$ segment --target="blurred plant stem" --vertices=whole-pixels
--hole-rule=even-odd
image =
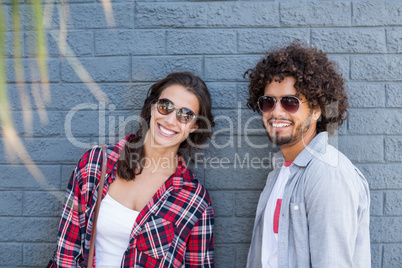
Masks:
[[[1,114],[0,118],[2,130],[3,141],[6,155],[10,158],[15,157],[19,158],[39,183],[45,183],[45,178],[43,174],[33,161],[26,149],[13,124],[10,106],[8,101],[6,77],[6,45],[6,34],[5,11],[2,3],[0,6],[0,100]],[[24,116],[25,124],[29,119],[32,123],[32,117],[29,116],[31,108],[28,106],[27,95],[24,82],[24,74],[22,61],[21,32],[21,19],[19,13],[19,6],[18,1],[13,0],[12,3],[12,17],[14,40],[13,38],[14,58],[14,66],[16,82],[20,92],[20,97],[23,109],[26,113]],[[45,65],[42,72],[48,73]]]
[[[26,44],[35,46],[35,50],[26,50],[35,55],[35,61],[26,59],[24,53],[24,26],[22,22],[20,0],[12,0],[10,4],[0,0],[0,125],[5,151],[0,153],[6,154],[8,159],[17,158],[22,162],[38,182],[49,187],[45,177],[30,156],[19,134],[15,128],[7,93],[7,84],[12,84],[14,79],[21,105],[25,133],[33,133],[33,111],[30,92],[33,98],[33,103],[38,111],[39,118],[43,126],[49,122],[46,111],[46,104],[51,101],[51,93],[47,65],[48,56],[45,26],[51,26],[53,10],[57,5],[59,18],[59,30],[57,34],[54,30],[51,34],[58,45],[61,56],[65,58],[79,77],[99,102],[106,102],[108,98],[81,63],[67,43],[67,20],[70,15],[67,0],[62,0],[56,5],[51,1],[46,3],[44,11],[42,1],[36,0],[23,5],[32,7],[27,10],[32,16],[35,35]],[[101,0],[101,2],[108,27],[114,27],[114,21],[111,0]],[[15,77],[7,76],[7,64],[13,64]],[[9,5],[11,9],[11,20],[12,26],[6,25],[9,21],[6,12]],[[27,73],[31,75],[30,84],[26,83]],[[8,59],[8,51],[12,51],[12,59]],[[30,63],[28,66],[24,65],[25,60]]]

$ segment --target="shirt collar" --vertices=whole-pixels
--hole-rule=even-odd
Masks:
[[[126,137],[118,142],[114,147],[107,146],[108,150],[107,172],[108,173],[115,174],[116,170],[117,162],[118,161],[121,150],[123,149],[126,142],[134,138],[134,136],[135,135],[131,134]]]
[[[182,154],[178,151],[178,165],[175,172],[171,176],[166,183],[167,188],[168,187],[172,186],[174,191],[178,191],[185,185],[191,187],[195,187],[194,178],[195,180],[195,175],[189,170]],[[121,150],[123,149],[126,142],[133,139],[136,136],[133,134],[131,134],[126,137],[120,141],[113,147],[108,147],[107,173],[115,174],[116,170],[117,163]]]
[[[178,152],[178,165],[176,169],[175,173],[173,173],[166,183],[167,188],[171,186],[173,187],[173,191],[178,191],[183,188],[183,186],[195,188],[193,187],[196,187],[195,182],[194,183],[195,176],[187,167],[187,165],[184,159],[184,158],[180,152]]]
[[[303,167],[307,166],[310,161],[315,157],[321,157],[326,150],[326,146],[328,142],[328,133],[324,131],[317,134],[305,148],[299,154],[293,162],[293,164],[298,166]],[[273,162],[273,167],[276,168],[282,167],[284,161],[283,152],[279,151],[274,155]]]

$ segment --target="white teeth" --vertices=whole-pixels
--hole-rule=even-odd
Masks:
[[[159,126],[160,130],[164,133],[168,135],[172,135],[176,133],[172,131],[170,131],[164,128],[160,125]]]
[[[286,127],[290,125],[291,124],[279,123],[273,123],[273,125],[272,123],[273,127],[277,128]]]

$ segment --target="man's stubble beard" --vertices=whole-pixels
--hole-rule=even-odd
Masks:
[[[271,136],[268,131],[267,131],[270,142],[278,146],[280,146],[292,143],[298,140],[301,140],[303,136],[309,129],[311,125],[312,117],[312,113],[311,111],[307,119],[301,124],[296,127],[296,131],[294,135],[293,133],[289,136],[285,137],[281,137],[279,136],[279,132],[275,132],[274,136]],[[268,126],[268,121],[267,124]]]

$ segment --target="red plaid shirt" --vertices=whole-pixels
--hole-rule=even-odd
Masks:
[[[121,267],[214,267],[213,255],[214,245],[213,231],[214,215],[209,196],[206,190],[198,181],[193,173],[187,169],[183,157],[180,155],[178,166],[175,173],[161,186],[152,199],[140,213],[134,224],[128,245],[122,259]],[[101,146],[96,146],[87,151],[77,165],[69,181],[67,192],[67,200],[64,206],[58,233],[57,248],[47,267],[86,267],[87,263],[94,211],[98,192],[99,177],[101,172],[102,159]],[[106,195],[109,186],[116,178],[116,165],[120,152],[130,135],[115,145],[108,145],[108,157],[106,177],[102,197]]]

